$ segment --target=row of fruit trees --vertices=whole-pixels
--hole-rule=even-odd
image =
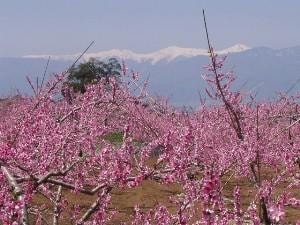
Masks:
[[[20,96],[8,99],[2,104],[0,120],[0,223],[5,225],[12,224],[59,224],[67,211],[72,217],[73,224],[108,224],[117,212],[109,209],[111,193],[114,189],[123,187],[132,188],[140,186],[146,179],[165,184],[180,184],[183,192],[172,200],[176,203],[176,212],[161,204],[150,210],[141,210],[137,205],[130,221],[125,224],[166,224],[238,224],[284,224],[288,219],[287,215],[290,210],[300,208],[300,155],[299,96],[290,97],[283,95],[272,101],[259,102],[239,91],[231,91],[235,77],[233,73],[222,71],[225,58],[219,58],[210,48],[212,62],[207,68],[207,73],[203,76],[208,84],[207,94],[210,99],[209,103],[201,102],[197,110],[187,112],[173,107],[163,100],[156,100],[148,95],[145,86],[141,85],[137,73],[131,73],[123,66],[122,82],[110,78],[110,82],[102,81],[88,86],[85,93],[74,93],[70,90],[70,95],[62,97],[61,92],[67,73],[57,75],[44,86],[37,89],[34,96]],[[65,191],[95,196],[93,203],[87,207],[76,205],[70,207],[65,196]],[[230,195],[224,193],[229,180],[246,181],[251,189],[251,202],[244,199],[243,189],[237,181]],[[36,194],[43,195],[52,204],[47,210],[31,203]],[[122,144],[113,144],[101,137],[122,131],[123,139]],[[153,151],[160,151],[153,164],[147,163],[153,158]]]

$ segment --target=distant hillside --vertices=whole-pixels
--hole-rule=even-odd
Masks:
[[[238,78],[235,88],[241,88],[245,91],[258,92],[258,97],[263,98],[274,97],[277,91],[286,91],[298,80],[300,80],[300,47],[294,47],[276,50],[264,47],[254,48],[250,49],[240,44],[240,49],[233,49],[228,56],[226,63],[226,69],[233,69]],[[169,53],[159,59],[158,55],[154,58],[146,60],[136,59],[128,57],[126,62],[129,68],[142,73],[142,79],[149,77],[149,86],[151,93],[155,94],[168,96],[173,103],[177,105],[197,105],[199,101],[199,92],[203,92],[205,84],[201,77],[204,72],[203,67],[208,64],[209,60],[205,52],[202,55],[194,52],[190,49],[176,48],[175,54],[169,49]],[[29,88],[26,82],[25,76],[30,75],[31,77],[42,76],[47,61],[46,56],[33,56],[24,58],[0,58],[0,95],[8,95],[14,93],[17,88],[23,92],[28,92]],[[49,62],[48,74],[65,70],[72,63],[71,59],[74,55],[68,59],[57,57]],[[88,56],[96,57],[98,53],[90,53]],[[293,91],[300,90],[296,84]],[[166,52],[166,49],[157,52]],[[119,55],[120,58],[125,55]],[[180,54],[181,49],[183,53]],[[108,57],[112,55],[105,55]],[[223,54],[224,52],[218,51]]]
[[[18,90],[26,93],[30,93],[30,88],[26,79],[27,75],[35,81],[37,77],[42,78],[47,63],[47,59],[38,58],[34,59],[26,58],[0,58],[0,77],[1,81],[0,86],[0,96],[4,96],[16,94]],[[65,70],[71,63],[66,61],[51,60],[49,64],[47,72],[47,76],[55,72],[59,72]]]

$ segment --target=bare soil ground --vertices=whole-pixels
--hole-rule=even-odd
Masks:
[[[112,200],[109,209],[119,211],[113,217],[110,223],[116,225],[121,223],[130,221],[135,205],[139,205],[142,210],[148,210],[154,207],[158,202],[164,205],[172,212],[176,212],[176,206],[170,201],[170,197],[181,193],[182,190],[180,184],[160,184],[154,181],[144,181],[140,187],[129,189],[130,188],[119,189],[112,190]],[[227,184],[224,187],[223,192],[226,198],[233,199],[233,188],[238,185],[241,189],[242,208],[245,210],[249,205],[250,202],[255,198],[254,194],[256,191],[253,183],[249,182],[249,180],[245,178],[229,178],[229,175],[223,178],[223,184]],[[77,194],[64,190],[63,195],[68,200],[70,209],[75,204],[79,204],[83,210],[88,208],[95,198],[95,196],[89,196],[82,194]],[[286,213],[286,220],[287,224],[295,224],[300,218],[300,210],[295,208],[289,207]],[[36,195],[33,200],[32,204],[41,206],[45,205],[51,208],[51,206],[47,200],[41,195]],[[64,213],[60,225],[72,224],[70,217],[67,213]],[[280,193],[285,191],[286,183],[282,183],[275,192]],[[46,212],[45,217],[48,221],[52,221],[52,218]],[[299,191],[295,190],[296,197],[300,198],[300,194]],[[266,179],[267,178],[269,170],[263,172]],[[198,214],[202,214],[200,210]]]

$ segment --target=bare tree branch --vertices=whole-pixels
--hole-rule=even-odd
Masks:
[[[54,208],[53,213],[54,211],[53,221],[53,225],[58,225],[59,218],[61,213],[61,206],[59,205],[61,200],[62,194],[62,186],[59,186],[57,191],[55,201]]]
[[[18,200],[22,202],[24,199],[21,187],[19,185],[14,177],[6,167],[1,165],[1,169],[3,173],[7,179],[10,185],[12,186],[14,195],[16,196]],[[22,220],[21,224],[24,225],[29,225],[29,220],[28,216],[27,207],[24,201],[24,205],[24,206],[22,210]]]
[[[112,187],[109,187],[104,190],[103,191],[101,194],[94,202],[90,207],[84,214],[76,224],[77,225],[83,225],[85,221],[86,222],[98,209],[98,208],[101,204],[101,199],[112,190]]]

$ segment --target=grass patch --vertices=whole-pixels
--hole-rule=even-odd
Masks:
[[[103,139],[108,141],[112,143],[113,144],[121,144],[123,141],[123,132],[113,132],[115,133],[111,133],[104,136]]]
[[[103,137],[104,140],[108,141],[113,144],[119,146],[123,143],[123,134],[124,136],[123,132],[114,132],[109,134],[108,134]],[[141,146],[142,142],[142,141],[137,140],[133,140],[133,144],[136,146]]]

